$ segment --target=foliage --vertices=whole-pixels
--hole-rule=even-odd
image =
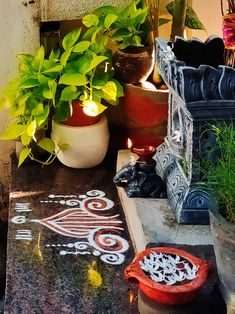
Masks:
[[[104,99],[111,104],[117,104],[117,98],[123,95],[122,87],[118,81],[112,78],[113,74],[108,68],[111,63],[111,55],[107,49],[105,51],[105,46],[101,47],[99,43],[104,41],[103,37],[97,38],[98,33],[92,32],[91,38],[88,39],[88,34],[87,32],[81,37],[81,27],[65,35],[62,44],[64,51],[61,56],[60,61],[63,66],[58,84],[58,90],[56,102],[56,112],[55,116],[57,120],[64,121],[69,117],[70,113],[72,100],[79,98],[82,102],[85,108],[91,106],[95,116],[104,111],[107,108],[100,102]],[[90,24],[96,24],[96,28],[99,29],[98,25],[95,19],[94,20],[90,14]],[[87,20],[87,16],[83,18],[83,23]]]
[[[37,142],[36,135],[36,130],[45,130],[48,126],[48,120],[51,106],[54,103],[57,86],[56,79],[62,68],[56,55],[53,52],[47,60],[45,57],[44,47],[41,46],[38,50],[35,55],[24,54],[18,55],[19,63],[19,69],[20,75],[5,88],[2,102],[6,103],[9,113],[10,122],[1,138],[5,140],[10,140],[20,138],[21,142],[24,147],[19,157],[19,166],[28,157],[33,158],[32,149],[30,145],[32,141]],[[45,164],[49,164],[54,159],[54,142],[49,138],[45,138],[38,142],[38,146],[49,152],[51,155]]]
[[[48,58],[45,57],[45,51],[43,45],[39,48],[35,55],[25,54],[18,55],[19,63],[19,76],[4,89],[0,107],[8,106],[10,121],[1,139],[8,140],[20,138],[21,142],[24,147],[20,153],[18,166],[20,166],[24,161],[28,157],[45,165],[50,164],[55,158],[58,152],[55,152],[55,145],[52,139],[48,136],[38,142],[36,135],[39,130],[48,130],[49,119],[54,115],[57,121],[65,121],[71,115],[72,109],[72,101],[75,99],[80,99],[87,113],[91,107],[92,115],[98,115],[107,108],[100,102],[104,99],[111,104],[117,104],[117,98],[124,95],[122,87],[118,81],[112,78],[113,74],[108,69],[111,62],[109,52],[103,45],[101,48],[94,33],[89,36],[86,32],[83,36],[81,27],[70,32],[63,38],[62,45],[63,52],[52,50]],[[45,161],[41,161],[35,158],[33,154],[32,147],[33,142],[46,151],[50,153],[49,158]],[[97,22],[90,20],[93,24]],[[102,36],[101,41],[105,40]]]
[[[150,30],[148,20],[148,7],[142,7],[141,0],[133,0],[130,4],[123,8],[118,8],[114,6],[104,6],[99,8],[95,10],[94,15],[99,20],[98,24],[102,33],[111,38],[117,43],[118,47],[122,49],[126,48],[130,46],[141,47],[145,45],[148,41],[148,35]],[[92,28],[89,30],[92,31]]]
[[[202,179],[208,189],[209,188],[211,190],[214,197],[217,201],[219,205],[220,210],[226,219],[231,222],[235,223],[235,129],[233,123],[227,124],[224,122],[220,124],[217,123],[210,126],[210,130],[214,132],[216,136],[216,141],[214,146],[209,155],[209,158],[202,163],[203,166],[201,170],[202,174]],[[212,160],[216,160],[213,163]]]
[[[169,22],[172,22],[171,33],[171,40],[177,35],[183,37],[183,32],[185,27],[192,29],[206,30],[204,26],[199,19],[192,7],[188,4],[186,0],[175,0],[167,4],[166,8],[168,12],[172,17],[172,19],[168,18],[162,18],[159,14],[159,8],[161,0],[145,0],[146,5],[149,9],[149,15],[153,31],[154,31],[154,37],[158,37],[158,29],[160,26]]]

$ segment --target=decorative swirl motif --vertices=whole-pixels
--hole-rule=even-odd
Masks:
[[[170,176],[173,172],[176,166],[175,167],[175,163],[172,163],[168,165],[167,166],[164,171],[164,174],[166,178]]]
[[[121,264],[125,258],[123,254],[129,247],[128,242],[119,235],[119,232],[124,229],[121,227],[122,221],[118,219],[119,215],[112,215],[108,212],[104,215],[104,211],[111,209],[114,205],[113,201],[104,197],[105,193],[98,190],[92,190],[84,194],[77,196],[71,195],[71,199],[65,196],[63,200],[58,200],[58,198],[62,198],[62,195],[56,196],[51,194],[49,198],[54,200],[40,201],[46,203],[59,203],[70,207],[49,217],[42,219],[34,219],[30,221],[39,223],[47,227],[57,233],[68,237],[79,238],[82,240],[73,243],[63,244],[48,244],[47,247],[60,248],[60,255],[79,255],[92,254],[95,256],[99,256],[101,260],[107,263],[115,265]],[[84,241],[85,238],[87,242]]]
[[[201,100],[203,100],[203,97],[201,87],[202,73],[201,68],[197,69],[190,67],[185,66],[179,68],[179,72],[182,77],[181,78],[181,91],[180,96],[186,101],[191,102]]]
[[[16,216],[12,218],[11,221],[13,223],[18,224],[22,224],[26,222],[26,217],[24,216]]]
[[[219,81],[219,73],[215,68],[208,66],[202,66],[200,67],[203,71],[202,82],[202,86],[201,86],[203,94],[204,99],[209,100],[215,99],[219,99],[222,97],[220,97],[218,85]]]
[[[78,250],[84,250],[88,248],[88,243],[86,242],[76,242],[72,245]]]
[[[207,209],[208,207],[209,197],[210,197],[209,193],[203,190],[199,190],[199,187],[198,189],[192,190],[189,192],[185,200],[185,204],[186,208],[194,208]]]
[[[105,250],[110,251],[108,250],[117,251],[122,250],[122,245],[121,241],[118,241],[117,237],[116,239],[116,235],[110,234],[101,234],[97,233],[96,235],[95,233],[95,239],[94,237],[95,242],[99,244],[99,246]]]
[[[89,191],[86,193],[88,196],[95,197],[104,197],[105,195],[106,194],[102,191],[98,190],[93,190]]]
[[[179,186],[173,191],[174,195],[175,211],[178,208],[180,208],[182,203],[184,200],[184,199],[186,192],[186,187],[188,187],[182,184]]]
[[[116,234],[107,233],[107,230],[98,230],[94,230],[90,235],[88,239],[92,246],[96,249],[100,251],[106,253],[111,251],[116,253],[114,254],[122,253],[128,250],[129,246],[128,242],[124,239],[118,235]],[[112,232],[116,232],[113,229]]]
[[[89,198],[91,199],[86,199],[82,201],[82,207],[86,210],[90,212],[97,211],[105,211],[112,208],[114,205],[114,203],[110,200],[106,198],[98,199],[100,198]]]
[[[71,200],[67,200],[63,202],[64,201],[60,201],[60,204],[64,204],[71,207],[76,206],[80,204],[80,201],[76,199],[69,199]]]
[[[180,175],[176,175],[174,174],[173,176],[169,178],[169,184],[172,189],[175,189],[180,185],[181,181],[181,177]]]
[[[159,155],[165,154],[164,153],[165,151],[167,147],[166,148],[166,144],[164,141],[164,143],[160,145],[157,149],[156,153]]]
[[[100,256],[101,260],[109,264],[115,265],[119,265],[123,263],[124,261],[124,255],[122,254],[104,254]]]
[[[221,67],[219,67],[219,71],[221,74],[220,80],[219,83],[219,89],[222,99],[227,100],[225,99],[230,99],[234,101],[235,97],[235,69],[231,67],[225,66]]]

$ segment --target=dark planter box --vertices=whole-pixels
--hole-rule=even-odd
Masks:
[[[207,65],[203,64],[198,67],[194,67],[184,61],[177,60],[175,55],[166,40],[158,39],[156,40],[157,51],[156,60],[162,76],[169,88],[168,130],[164,143],[158,147],[155,157],[157,163],[156,170],[166,183],[168,196],[170,204],[175,212],[176,218],[179,223],[186,224],[209,224],[208,205],[209,194],[201,188],[200,174],[198,169],[200,169],[200,158],[206,156],[213,145],[215,138],[214,134],[208,131],[208,125],[216,121],[235,122],[235,69],[222,65],[215,66],[216,62],[220,62],[222,53],[221,44],[222,39],[211,37],[204,43],[199,44],[202,50],[203,62],[210,59],[209,56],[218,52],[220,55],[212,57],[212,65]],[[193,45],[199,41],[193,39],[190,43]],[[201,59],[191,61],[195,64]],[[216,50],[216,46],[221,48]]]

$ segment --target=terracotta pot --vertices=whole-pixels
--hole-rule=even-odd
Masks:
[[[208,275],[208,271],[210,267],[208,263],[203,260],[196,257],[182,250],[174,248],[168,247],[157,247],[153,248],[147,249],[137,254],[136,255],[132,263],[126,268],[124,273],[126,278],[129,282],[136,283],[142,292],[154,301],[165,304],[183,304],[188,302],[192,300],[195,296],[199,288],[203,285],[206,280]],[[152,280],[143,270],[139,264],[144,260],[144,257],[148,257],[152,252],[157,253],[162,253],[167,254],[173,256],[178,255],[189,263],[198,267],[197,272],[196,278],[189,280],[187,279],[184,284],[184,281],[174,285],[168,285],[163,283],[159,283]]]
[[[71,126],[88,126],[97,123],[100,119],[102,117],[98,116],[88,116],[88,115],[84,113],[82,104],[80,100],[73,100],[72,105],[72,114],[70,118],[63,122],[63,124]]]
[[[153,69],[154,63],[153,57],[152,48],[146,47],[129,47],[122,50],[118,49],[113,56],[113,66],[115,71],[115,75],[118,79],[124,83],[138,83],[147,80]]]
[[[125,84],[124,86],[125,92],[124,97],[120,98],[120,104],[125,117],[128,135],[131,139],[133,146],[149,145],[158,146],[164,142],[164,138],[167,134],[168,105],[168,90],[147,89],[140,86],[136,86],[131,84]]]
[[[52,138],[56,144],[56,151],[59,149],[58,144],[63,147],[59,152],[57,156],[60,161],[65,165],[69,167],[76,168],[88,168],[93,167],[101,163],[105,156],[108,148],[109,140],[109,132],[108,127],[107,118],[103,115],[98,123],[87,126],[68,126],[58,122],[52,121]]]

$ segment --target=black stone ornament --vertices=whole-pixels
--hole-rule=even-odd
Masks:
[[[157,198],[166,198],[166,191],[165,186],[160,176],[156,175],[155,164],[149,164],[138,162],[134,165],[128,164],[121,168],[115,175],[113,180],[115,184],[119,187],[123,187],[128,197]]]

